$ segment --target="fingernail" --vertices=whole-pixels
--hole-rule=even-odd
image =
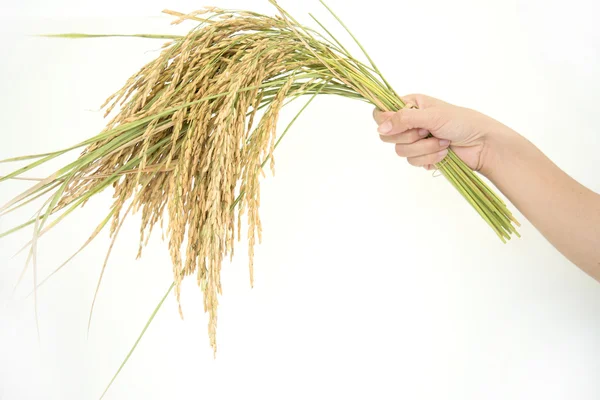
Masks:
[[[424,137],[428,135],[429,133],[430,132],[426,129],[419,129],[418,132],[419,136]]]
[[[392,129],[392,124],[390,120],[383,122],[378,128],[378,132],[382,134],[384,134],[389,133]]]
[[[451,141],[443,139],[439,141],[439,145],[442,147],[445,147],[449,145]]]
[[[440,161],[443,160],[448,153],[448,149],[445,149],[439,152],[438,153],[438,154]]]

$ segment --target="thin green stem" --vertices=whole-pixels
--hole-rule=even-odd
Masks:
[[[34,35],[39,37],[58,38],[72,39],[93,38],[104,38],[117,37],[138,38],[161,39],[181,39],[185,36],[177,35],[149,34],[94,34],[72,33],[66,33],[64,34],[56,34]]]
[[[175,286],[175,282],[172,282],[168,289],[162,298],[153,311],[140,334],[136,340],[134,344],[116,372],[109,383],[100,397],[100,400],[102,400],[113,383],[129,359],[136,348],[160,309],[168,296]]]

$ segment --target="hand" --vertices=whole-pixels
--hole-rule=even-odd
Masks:
[[[406,158],[411,165],[431,169],[446,156],[449,147],[472,169],[486,174],[489,142],[492,135],[510,130],[505,126],[493,119],[474,110],[456,106],[418,93],[401,98],[408,105],[417,105],[417,109],[405,108],[397,112],[382,112],[378,110],[374,110],[374,118],[379,126],[378,131],[382,140],[388,143],[395,143],[396,154]],[[431,133],[432,137],[426,137]]]
[[[600,247],[597,242],[600,237],[600,195],[585,187],[559,168],[534,145],[521,135],[497,121],[478,112],[446,103],[423,95],[409,95],[401,99],[407,104],[415,104],[419,109],[405,108],[395,113],[375,111],[374,117],[378,124],[382,141],[396,144],[396,152],[401,156],[406,157],[412,165],[427,167],[442,160],[449,145],[441,140],[448,140],[452,149],[471,169],[478,170],[490,180],[551,243],[571,261],[600,282]]]

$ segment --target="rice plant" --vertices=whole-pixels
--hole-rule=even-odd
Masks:
[[[40,198],[47,199],[34,218],[0,235],[4,236],[28,226],[34,226],[27,264],[34,266],[37,240],[95,195],[107,189],[114,192],[114,202],[91,236],[76,253],[57,269],[61,268],[108,226],[113,245],[124,220],[132,213],[141,213],[139,258],[154,228],[164,224],[173,270],[173,289],[178,302],[183,278],[194,276],[203,293],[204,309],[208,314],[208,335],[212,349],[217,350],[216,338],[218,297],[221,292],[220,270],[224,259],[233,256],[235,242],[246,232],[249,256],[250,284],[254,277],[253,248],[261,240],[260,201],[260,179],[267,165],[274,171],[274,151],[289,129],[277,135],[279,113],[287,103],[303,96],[336,95],[365,102],[384,111],[396,111],[408,106],[399,97],[361,45],[337,16],[327,8],[363,52],[362,61],[355,57],[313,16],[314,28],[301,24],[274,1],[270,0],[278,13],[274,17],[249,11],[227,10],[211,7],[186,14],[164,11],[177,19],[173,22],[195,21],[198,25],[185,36],[157,35],[139,35],[135,36],[169,40],[158,57],[133,74],[103,105],[110,122],[102,132],[68,148],[47,153],[8,159],[1,162],[29,161],[26,165],[3,177],[0,181],[15,179],[47,162],[71,151],[80,151],[79,157],[40,181],[2,207],[0,212],[7,213]],[[451,150],[438,169],[471,205],[502,241],[510,239],[518,224],[502,200]],[[63,34],[64,39],[120,35]]]

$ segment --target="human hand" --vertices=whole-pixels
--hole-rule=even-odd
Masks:
[[[431,169],[445,157],[449,147],[473,170],[480,171],[486,176],[488,164],[490,143],[493,135],[511,130],[499,122],[485,115],[473,110],[453,105],[434,98],[419,94],[413,94],[401,98],[408,105],[415,105],[419,108],[411,108],[407,107],[397,112],[382,112],[378,110],[374,110],[374,118],[379,126],[378,130],[381,140],[388,143],[394,143],[397,155],[405,157],[411,165]],[[432,137],[427,137],[431,133]]]

